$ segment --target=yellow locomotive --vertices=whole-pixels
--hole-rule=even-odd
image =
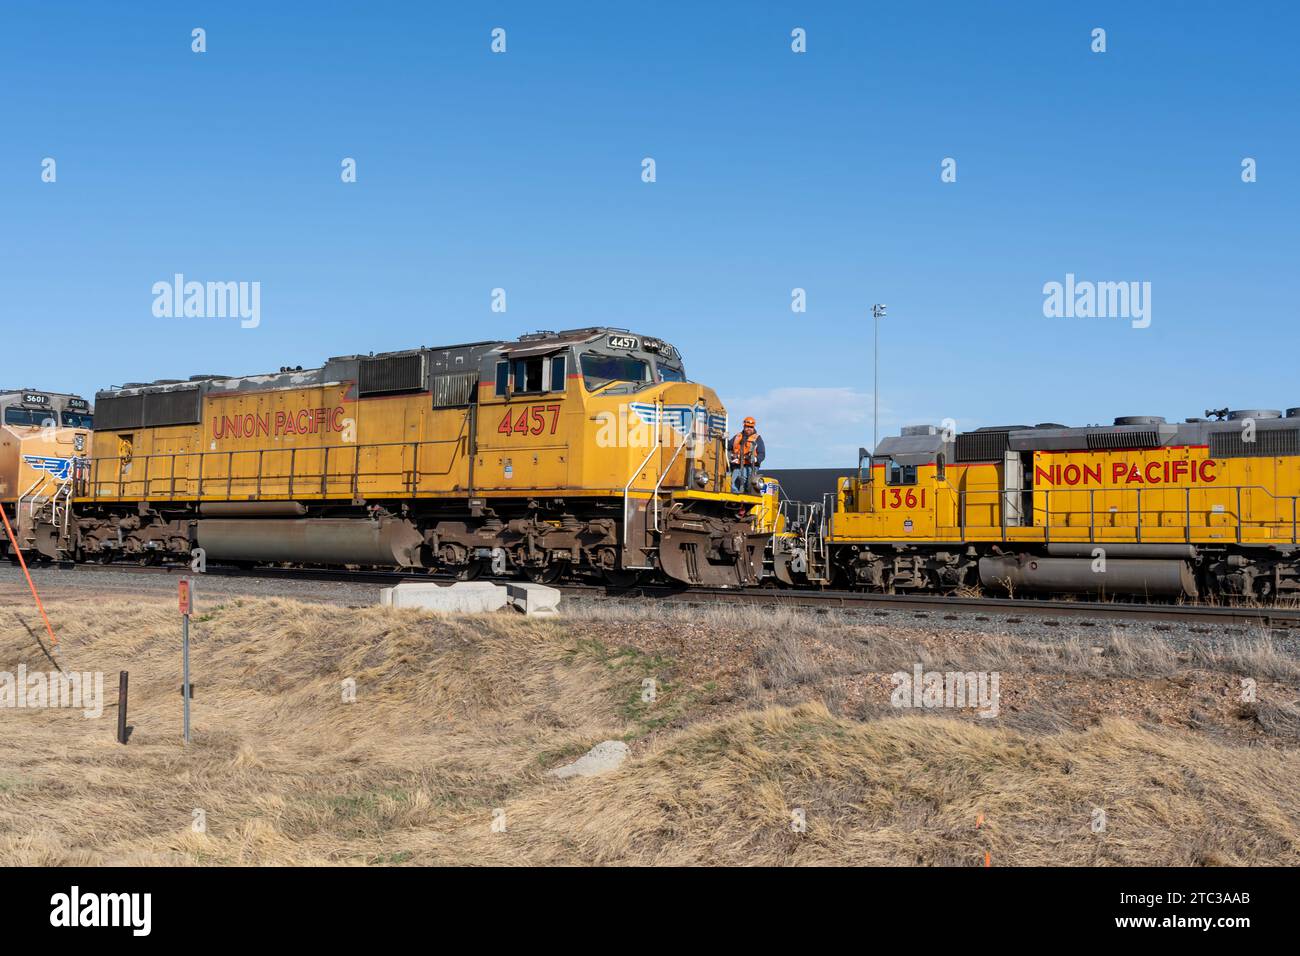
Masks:
[[[1296,595],[1300,588],[1300,540],[1297,536],[1297,502],[1300,497],[1300,407],[1286,411],[1224,409],[1174,424],[1150,415],[1119,418],[1112,425],[1071,428],[1056,424],[992,427],[954,435],[928,425],[905,427],[899,436],[883,440],[873,454],[861,453],[858,475],[843,478],[810,531],[776,538],[778,576],[788,583],[836,581],[886,591],[948,591],[977,586],[1014,592],[1114,593],[1189,596],[1209,592],[1269,599]]]
[[[517,569],[542,582],[571,571],[596,571],[612,581],[629,581],[646,570],[692,585],[739,586],[757,583],[769,535],[755,530],[750,515],[762,503],[759,494],[731,494],[725,441],[728,416],[712,389],[688,380],[678,350],[660,339],[611,328],[588,328],[496,341],[331,358],[321,367],[238,377],[204,375],[98,392],[93,453],[78,481],[72,525],[46,546],[46,553],[109,560],[124,556],[146,561],[201,552],[206,560],[438,568],[466,576]]]
[[[70,504],[78,468],[91,448],[92,413],[88,402],[80,396],[34,389],[0,389],[0,503],[23,552],[54,554],[57,549],[57,538],[70,532]],[[13,551],[8,536],[0,526],[0,555]]]

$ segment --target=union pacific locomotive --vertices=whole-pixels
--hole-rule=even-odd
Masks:
[[[770,535],[755,531],[749,513],[762,503],[759,494],[731,494],[727,477],[726,412],[713,390],[688,380],[678,350],[663,340],[612,328],[586,328],[497,341],[330,358],[321,367],[247,376],[206,375],[115,388],[97,393],[93,453],[77,466],[71,520],[54,526],[36,544],[47,557],[154,560],[184,557],[199,549],[212,560],[443,569],[464,577],[517,570],[540,582],[573,571],[626,583],[647,570],[684,584],[737,587],[757,583]]]
[[[1297,536],[1297,502],[1300,497],[1300,407],[1287,410],[1222,410],[1176,424],[1151,416],[1120,417],[1110,426],[1067,427],[1059,424],[991,427],[954,435],[928,425],[904,428],[899,436],[883,440],[873,455],[862,450],[858,474],[839,479],[832,500],[798,517],[799,532],[776,537],[775,571],[786,583],[842,583],[884,591],[950,591],[978,587],[1001,591],[1185,596],[1216,594],[1272,600],[1300,592],[1300,540]]]
[[[70,533],[70,508],[76,462],[89,453],[93,417],[88,401],[76,395],[31,389],[0,389],[0,504],[22,551],[55,551],[60,528]],[[8,534],[0,526],[0,556],[13,550]]]

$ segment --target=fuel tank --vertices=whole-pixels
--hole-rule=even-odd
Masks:
[[[409,567],[418,566],[423,537],[414,525],[404,519],[325,518],[281,519],[275,518],[205,519],[195,522],[195,543],[205,551],[208,558],[246,561],[342,564]]]
[[[1094,569],[1095,560],[1091,558],[1041,557],[1023,554],[982,558],[979,562],[980,583],[989,589],[1050,593],[1127,594],[1157,596],[1195,596],[1197,592],[1195,578],[1187,561],[1172,559],[1131,559],[1109,558],[1104,565],[1105,571]]]

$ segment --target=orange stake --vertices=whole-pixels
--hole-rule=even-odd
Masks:
[[[22,553],[3,507],[0,505],[0,517],[3,521],[7,534],[17,556],[36,604],[43,620],[52,644],[52,650],[57,651],[58,640],[53,630],[25,561]]]

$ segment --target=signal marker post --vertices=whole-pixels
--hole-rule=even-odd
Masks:
[[[182,658],[183,680],[182,692],[183,700],[183,732],[185,745],[190,742],[190,690],[189,667],[189,624],[192,607],[192,598],[191,583],[189,577],[182,577],[178,583],[179,610],[182,616]]]

